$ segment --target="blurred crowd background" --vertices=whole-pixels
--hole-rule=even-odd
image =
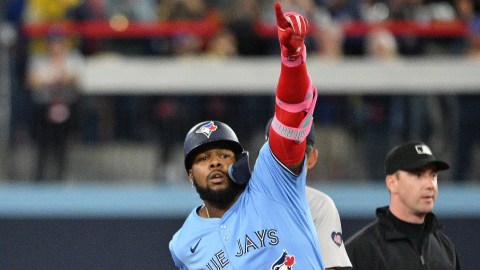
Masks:
[[[1,56],[0,60],[1,148],[0,180],[16,182],[67,182],[100,181],[113,182],[138,181],[175,184],[187,182],[183,166],[182,147],[184,136],[191,126],[206,119],[222,120],[232,126],[245,146],[254,156],[263,141],[264,126],[272,115],[274,97],[269,95],[212,95],[191,94],[125,95],[84,95],[78,83],[87,59],[100,56],[123,56],[172,58],[205,56],[219,58],[279,56],[273,0],[2,0],[0,4],[1,15],[0,28]],[[451,94],[358,94],[320,95],[314,116],[321,163],[309,176],[314,181],[380,181],[384,178],[383,159],[392,146],[401,142],[414,140],[428,143],[437,155],[448,160],[453,167],[444,180],[454,182],[477,182],[480,178],[480,124],[480,84],[477,93],[457,94],[453,88]],[[409,58],[451,57],[480,61],[480,0],[282,0],[284,11],[295,11],[307,16],[312,28],[306,42],[310,56],[337,61],[353,58],[370,58],[387,61]],[[118,34],[127,29],[134,29],[126,35]]]

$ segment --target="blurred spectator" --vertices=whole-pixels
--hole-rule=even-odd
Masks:
[[[347,127],[353,122],[348,101],[348,96],[344,95],[332,95],[320,94],[317,101],[314,116],[317,138],[320,141],[322,153],[318,158],[319,162],[323,166],[317,166],[308,171],[312,179],[327,181],[333,181],[343,179],[352,179],[355,177],[360,178],[364,176],[358,173],[363,167],[359,166],[359,162],[349,162],[350,158],[357,155],[357,147],[355,141],[355,137]]]
[[[383,165],[383,160],[391,146],[395,136],[394,131],[402,128],[393,129],[391,124],[401,125],[402,121],[403,109],[401,105],[404,100],[403,96],[379,95],[366,95],[361,97],[360,101],[355,104],[359,123],[361,129],[363,141],[363,150],[367,176],[370,180],[382,180],[384,173]],[[365,52],[370,61],[382,61],[386,64],[391,64],[398,59],[398,49],[396,40],[391,33],[386,30],[379,29],[373,31],[367,35],[365,42]],[[401,122],[392,122],[393,118]]]
[[[160,20],[198,20],[203,19],[207,11],[208,6],[206,4],[204,0],[164,0],[159,3]]]
[[[464,21],[469,22],[475,19],[477,10],[476,9],[480,8],[478,1],[472,0],[454,0],[454,6],[457,13],[457,14],[458,19],[460,19]]]
[[[39,54],[33,55],[28,65],[27,78],[28,87],[31,89],[33,98],[35,105],[35,131],[35,137],[38,148],[37,157],[37,167],[35,178],[38,181],[46,179],[63,179],[67,162],[67,145],[72,126],[72,120],[75,115],[75,105],[77,97],[78,80],[83,68],[83,58],[79,52],[68,46],[63,31],[58,29],[54,29],[49,33],[47,43],[47,51],[43,54]],[[50,158],[52,158],[56,167],[54,175],[48,175],[48,168]]]
[[[360,12],[360,19],[366,22],[379,22],[387,20],[389,18],[390,14],[389,8],[386,2],[382,1],[370,0],[362,0],[360,6],[359,10],[360,8],[359,14]]]
[[[146,104],[148,98],[141,95],[121,95],[117,94],[109,97],[112,103],[112,106],[114,118],[114,135],[115,139],[126,142],[142,142],[145,138],[145,123],[146,117],[149,113]]]
[[[136,95],[113,95],[109,97],[112,105],[114,133],[115,139],[126,142],[139,142],[145,139],[145,119],[149,112],[145,105],[147,102],[144,97]],[[133,23],[152,23],[158,21],[157,12],[157,4],[155,0],[104,0],[104,3],[95,3],[94,7],[103,6],[105,10],[105,14],[110,24],[117,25],[121,28],[126,27]],[[122,55],[149,55],[157,53],[158,40],[150,37],[117,37],[104,40],[104,51],[118,53]],[[91,120],[95,119],[92,114]],[[86,107],[92,107],[91,105]]]
[[[390,16],[389,18],[393,20],[413,20],[419,22],[423,22],[427,23],[432,22],[448,22],[456,19],[455,9],[453,7],[448,1],[436,1],[414,0],[411,1],[395,0],[389,2]],[[402,55],[443,54],[450,54],[452,50],[452,47],[455,47],[456,39],[447,37],[434,37],[436,38],[422,36],[404,35],[398,38],[400,51]]]
[[[237,45],[237,54],[243,56],[266,54],[262,40],[256,32],[255,25],[260,19],[262,8],[261,1],[251,0],[239,0],[237,1],[221,1],[221,3],[217,3],[217,8],[222,11],[222,24],[234,34]]]
[[[480,118],[480,95],[476,94],[471,94],[469,95],[462,95],[458,96],[458,134],[455,147],[455,155],[456,157],[454,167],[453,178],[458,181],[464,181],[470,179],[478,178],[478,175],[474,175],[475,162],[480,154],[476,149],[478,149],[480,142],[480,125],[477,123]],[[480,18],[471,14],[469,26],[469,30],[466,57],[470,58],[475,61],[480,60]]]
[[[319,155],[319,163],[324,165],[312,168],[309,174],[313,179],[330,181],[340,179],[348,179],[354,176],[358,170],[353,168],[357,163],[348,162],[348,156],[354,155],[355,150],[354,141],[347,128],[347,123],[350,123],[348,98],[344,95],[327,95],[320,93],[314,115],[314,119],[317,124],[317,134],[321,141],[322,149],[322,155]],[[343,30],[340,24],[332,20],[328,13],[323,13],[317,21],[319,24],[319,30],[316,34],[318,43],[318,54],[322,61],[339,61],[343,59],[343,45],[344,39]]]
[[[11,98],[12,110],[11,133],[11,143],[16,144],[17,140],[24,140],[29,138],[31,134],[26,134],[25,130],[31,128],[33,124],[31,118],[33,111],[31,93],[25,85],[25,81],[27,66],[30,56],[30,52],[36,52],[43,51],[45,43],[41,40],[36,38],[29,38],[25,33],[22,27],[24,23],[54,23],[64,20],[66,11],[75,4],[75,0],[56,1],[46,0],[12,0],[7,2],[6,9],[5,9],[7,20],[15,24],[17,28],[17,36],[16,45],[13,47],[11,67],[12,73],[12,93]]]
[[[59,22],[64,20],[66,16],[67,11],[71,8],[78,4],[78,0],[62,0],[58,1],[46,0],[25,0],[29,2],[28,3],[26,9],[25,18],[26,22],[32,23],[37,22]]]
[[[425,22],[429,20],[427,12],[424,6],[423,0],[414,0],[410,1],[398,0],[393,0],[388,2],[389,8],[389,20],[414,20],[421,21]],[[403,55],[420,55],[425,52],[425,48],[426,38],[413,35],[404,35],[398,37],[399,47],[399,52]]]
[[[30,92],[25,89],[25,79],[26,67],[28,59],[28,52],[27,48],[28,42],[28,38],[22,30],[23,18],[25,14],[26,0],[14,0],[8,2],[5,6],[5,13],[1,15],[4,16],[6,21],[15,27],[16,35],[15,44],[11,48],[10,53],[11,103],[10,140],[9,138],[10,146],[14,148],[18,141],[24,141],[30,138],[29,132],[31,127],[32,109],[32,102]]]
[[[226,57],[237,56],[238,54],[238,49],[237,40],[235,36],[231,30],[225,29],[225,30],[218,32],[210,41],[207,46],[207,54],[214,57],[218,57],[222,58]]]
[[[344,38],[343,30],[340,24],[333,22],[326,24],[322,25],[318,34],[318,52],[320,56],[329,59],[336,59],[343,58],[343,48]]]
[[[469,32],[467,38],[467,56],[470,58],[478,60],[480,59],[480,16],[473,18],[469,25]]]
[[[397,41],[395,37],[392,33],[387,30],[383,29],[374,30],[367,35],[366,42],[365,47],[366,45],[366,51],[367,55],[375,59],[385,61],[389,61],[396,60],[398,56],[398,48]]]
[[[459,113],[458,118],[458,134],[455,146],[455,161],[454,166],[453,179],[457,181],[465,181],[469,179],[478,179],[478,175],[474,175],[475,164],[479,163],[474,161],[477,160],[480,154],[476,149],[478,149],[480,145],[480,125],[477,123],[480,118],[480,95],[460,95],[458,98]]]
[[[426,49],[426,54],[431,55],[458,55],[462,53],[458,48],[458,44],[462,41],[462,37],[455,37],[457,36],[450,37],[446,36],[444,37],[437,37],[431,38]],[[426,5],[428,6],[432,22],[443,22],[447,23],[452,22],[458,18],[454,6],[452,6],[452,2],[444,1],[432,1]]]
[[[204,120],[198,113],[205,105],[198,96],[161,96],[155,99],[153,105],[153,113],[156,143],[158,141],[158,164],[155,170],[155,177],[163,181],[171,183],[178,183],[178,164],[177,159],[172,158],[184,141],[177,136],[189,130],[184,130],[197,122]],[[177,22],[181,21],[192,22],[211,18],[215,19],[216,14],[210,12],[211,10],[204,0],[161,0],[156,9],[158,21],[163,22]],[[156,50],[167,55],[178,56],[197,56],[206,52],[208,44],[207,39],[194,33],[186,31],[178,31],[172,36],[158,38]],[[212,42],[210,45],[214,46]]]
[[[123,15],[128,19],[135,22],[151,22],[156,20],[157,18],[155,7],[156,7],[156,0],[107,0],[107,12],[110,18],[117,15]]]
[[[331,22],[327,24],[327,26],[337,24],[341,26],[344,22],[349,22],[361,19],[361,9],[360,9],[362,0],[315,0],[315,2],[318,10],[322,11],[317,15],[315,16],[317,23],[323,26],[326,18],[328,18]],[[359,36],[348,36],[344,35],[342,39],[342,46],[341,48],[344,55],[349,56],[363,55],[362,41],[363,43],[363,37]]]
[[[361,0],[315,0],[317,5],[326,9],[334,20],[338,22],[348,21],[359,18]]]
[[[40,23],[51,24],[58,24],[66,22],[67,14],[70,9],[74,7],[78,4],[78,0],[62,0],[58,1],[48,0],[25,0],[26,2],[25,10],[23,16],[23,23],[32,24]],[[42,52],[46,50],[45,45],[45,40],[41,37],[32,37],[29,39],[28,46],[29,54]],[[69,42],[73,40],[69,37]]]
[[[100,115],[99,117],[100,110],[106,111],[107,106],[105,100],[101,100],[97,97],[87,96],[83,96],[78,105],[79,115],[79,126],[81,134],[81,140],[85,143],[95,143],[99,141],[101,136],[99,131]],[[67,12],[67,19],[75,23],[89,23],[109,20],[106,8],[107,0],[80,0],[76,5],[70,8]],[[105,44],[109,41],[102,37],[80,36],[78,48],[81,53],[87,57],[100,53],[104,53],[106,49]]]
[[[82,40],[81,51],[85,55],[92,55],[109,49],[124,54],[145,54],[187,56],[230,57],[268,54],[269,48],[278,49],[278,38],[270,39],[272,46],[257,35],[255,23],[261,20],[266,23],[275,22],[275,17],[270,8],[275,0],[240,0],[236,1],[222,0],[207,1],[203,0],[65,0],[10,0],[7,5],[7,14],[21,23],[23,17],[28,22],[55,22],[63,19],[67,13],[68,19],[78,22],[124,18],[128,22],[143,22],[218,19],[222,23],[218,33],[210,38],[199,37],[188,32],[182,32],[172,37],[124,38],[105,38]],[[379,60],[394,63],[400,55],[420,55],[444,51],[445,40],[435,40],[440,46],[432,45],[432,39],[415,36],[395,36],[383,31],[376,31],[367,36],[358,37],[344,36],[342,23],[357,19],[374,22],[396,19],[415,19],[423,22],[452,20],[452,2],[457,12],[457,17],[468,23],[472,30],[469,36],[451,48],[453,53],[461,52],[473,58],[480,55],[480,35],[474,30],[478,1],[466,0],[439,1],[435,0],[353,0],[281,0],[286,9],[307,14],[309,21],[319,31],[313,31],[306,42],[308,46],[317,48],[311,52],[327,60],[336,59],[351,55],[363,54]],[[243,141],[248,141],[256,132],[241,128],[253,121],[261,122],[260,118],[268,119],[270,113],[265,111],[264,103],[272,102],[268,97],[228,96],[214,99],[208,96],[180,96],[138,97],[127,95],[104,97],[111,106],[107,107],[97,99],[81,103],[83,119],[93,119],[84,125],[92,128],[82,130],[88,142],[97,142],[98,133],[107,132],[116,139],[142,141],[146,136],[145,131],[152,128],[144,123],[145,111],[155,118],[156,137],[161,143],[161,163],[167,163],[179,138],[170,135],[183,131],[183,126],[189,126],[212,116],[222,118],[239,113],[243,116],[233,120]],[[430,141],[436,131],[434,127],[448,112],[443,109],[444,98],[420,96],[372,96],[354,97],[360,105],[354,108],[362,120],[356,123],[357,131],[372,132],[375,125],[379,134],[388,129],[390,138],[371,136],[371,144],[381,148],[378,144],[383,141],[394,141],[399,138]],[[14,49],[12,67],[15,78],[12,83],[12,139],[21,140],[24,136],[21,126],[28,125],[30,91],[22,91],[25,69],[27,40],[22,35]],[[347,97],[331,96],[319,96],[316,121],[320,122],[321,132],[331,128],[338,128],[329,134],[332,140],[348,142],[349,136],[340,130],[349,124]],[[96,121],[99,112],[107,113],[113,122],[109,128]],[[333,177],[343,178],[341,164],[329,174]],[[26,12],[12,16],[23,3],[27,5]],[[36,53],[45,48],[37,42],[32,47]],[[179,114],[167,113],[173,107]],[[222,16],[217,16],[216,9],[222,9]],[[468,104],[459,108],[465,110],[469,109]],[[464,110],[462,116],[470,113]],[[368,45],[373,38],[376,42]],[[382,164],[373,160],[372,164]]]
[[[155,179],[169,183],[179,183],[178,175],[176,170],[178,167],[178,161],[175,155],[182,146],[182,139],[177,135],[184,133],[191,123],[195,123],[199,118],[189,119],[193,114],[189,111],[198,109],[197,98],[181,96],[166,96],[156,98],[153,100],[152,108],[155,139],[155,143],[157,143],[157,161],[155,168],[154,175]]]
[[[272,102],[270,96],[255,96],[255,98],[243,95],[237,96],[229,96],[206,97],[202,99],[203,113],[204,119],[217,119],[228,123],[232,123],[232,127],[236,127],[237,135],[247,144],[253,143],[255,133],[260,130],[245,129],[244,126],[250,126],[254,122],[259,122],[263,119],[268,119],[272,113],[268,106],[264,105]],[[217,34],[209,44],[207,53],[218,58],[223,57],[235,57],[239,55],[238,40],[236,36],[227,28]],[[242,114],[242,118],[237,116]],[[240,21],[236,21],[238,24]]]
[[[75,6],[74,6],[67,11],[67,19],[72,21],[76,23],[84,23],[100,21],[108,19],[107,15],[107,11],[105,9],[105,0],[82,0]],[[82,54],[86,56],[92,55],[96,53],[100,52],[105,49],[102,46],[103,38],[91,37],[81,37],[79,48]]]
[[[156,4],[155,0],[104,0],[105,13],[108,19],[111,24],[118,24],[120,28],[123,27],[128,27],[129,24],[134,22],[143,23],[156,22],[158,19],[156,11]],[[126,55],[147,55],[155,53],[155,48],[152,47],[155,40],[149,37],[129,37],[125,38],[115,38],[105,41],[105,50],[120,53]],[[103,6],[102,4],[96,3],[95,7]]]
[[[470,23],[475,16],[475,13],[473,0],[454,0],[453,3],[456,13],[456,19],[459,20],[467,25]],[[468,47],[467,42],[468,37],[462,36],[456,39],[452,46],[452,53],[455,55],[464,55],[466,52]]]
[[[361,108],[356,110],[360,112],[365,134],[364,142],[365,146],[364,152],[367,158],[368,177],[372,179],[379,179],[382,172],[382,167],[374,164],[376,162],[381,163],[381,159],[386,155],[386,151],[393,145],[405,140],[419,140],[442,145],[441,149],[448,153],[451,131],[446,129],[452,125],[455,106],[452,97],[437,95],[404,95],[399,93],[391,95],[372,95],[363,97],[363,104]],[[397,39],[388,31],[379,29],[368,34],[366,38],[366,47],[365,51],[370,58],[383,61],[387,64],[394,64],[399,58]]]
[[[210,15],[208,8],[204,0],[163,0],[158,6],[158,19],[161,21],[193,21],[205,19]],[[178,56],[193,55],[201,53],[205,50],[205,46],[206,40],[194,33],[180,32],[168,39],[168,48],[169,54],[178,55]]]
[[[382,179],[381,175],[383,171],[383,165],[378,165],[378,161],[385,157],[391,143],[390,117],[392,98],[387,95],[365,95],[361,97],[359,104],[354,104],[358,107],[356,110],[360,129],[361,139],[363,146],[362,151],[366,168],[366,174],[368,179],[377,181]]]

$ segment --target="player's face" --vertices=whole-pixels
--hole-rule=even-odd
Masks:
[[[396,175],[396,185],[395,192],[398,196],[399,201],[406,214],[421,217],[432,211],[438,194],[437,173],[435,166],[427,166],[418,170],[409,172],[405,171],[399,171]]]
[[[234,152],[228,149],[210,149],[196,155],[193,160],[192,167],[189,171],[189,177],[193,182],[201,198],[201,199],[219,203],[230,203],[233,199],[242,189],[239,185],[235,183],[229,178],[228,171],[229,166],[236,161],[236,158]]]

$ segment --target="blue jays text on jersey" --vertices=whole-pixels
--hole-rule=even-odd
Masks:
[[[235,254],[236,257],[239,257],[249,252],[250,249],[255,250],[266,247],[266,244],[271,245],[276,245],[280,242],[276,234],[276,230],[272,229],[266,230],[267,229],[260,231],[256,231],[255,234],[256,238],[248,235],[248,234],[245,235],[245,239],[238,239],[237,242],[238,246],[238,250]]]

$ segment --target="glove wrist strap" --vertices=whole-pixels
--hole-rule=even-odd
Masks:
[[[281,61],[285,66],[292,67],[298,66],[306,62],[306,50],[305,45],[303,45],[302,52],[300,55],[292,56],[284,56],[283,51],[281,54]]]

